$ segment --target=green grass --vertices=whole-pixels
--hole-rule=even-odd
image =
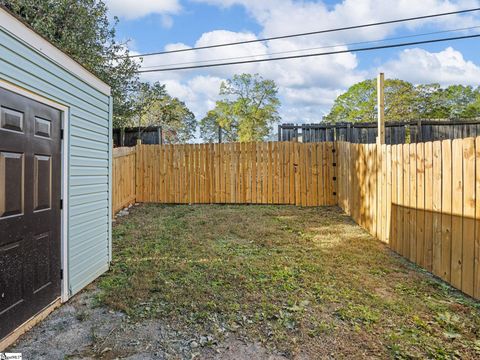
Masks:
[[[371,356],[406,358],[424,357],[439,358],[478,358],[480,354],[480,305],[397,256],[356,225],[337,208],[299,208],[283,206],[174,206],[144,205],[132,210],[129,216],[119,220],[114,227],[114,260],[111,271],[100,280],[100,301],[113,308],[124,311],[136,322],[156,317],[169,321],[172,327],[198,334],[210,335],[216,343],[229,334],[262,343],[289,356],[301,353],[312,357],[336,354],[344,357]]]

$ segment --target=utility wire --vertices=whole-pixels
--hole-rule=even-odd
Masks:
[[[376,40],[347,43],[341,43],[316,47],[293,50],[269,53],[252,55],[223,58],[217,59],[203,60],[188,62],[165,64],[161,65],[161,67],[185,65],[208,63],[213,62],[255,58],[262,56],[266,56],[277,55],[324,49],[329,48],[333,48],[343,46],[363,45],[373,43],[378,43],[396,40],[426,36],[431,35],[448,33],[471,30],[478,29],[480,28],[479,26],[470,27],[446,30],[424,33],[394,37]],[[141,70],[156,69],[160,66],[158,65],[153,66],[141,67]]]
[[[130,55],[129,58],[134,58],[175,53],[207,49],[230,46],[255,43],[260,42],[290,38],[335,32],[370,27],[397,23],[432,18],[466,13],[478,11],[480,10],[480,8],[473,8],[462,10],[449,12],[433,14],[407,18],[371,23],[323,30],[285,35],[259,39],[241,41],[228,43],[224,43],[198,47],[174,50],[168,51],[154,52],[135,55]]]
[[[136,73],[163,72],[169,71],[186,70],[197,69],[215,67],[233,65],[238,65],[252,63],[258,63],[262,62],[283,60],[323,56],[354,52],[363,52],[383,49],[394,48],[417,45],[442,42],[475,38],[480,37],[480,33],[479,34],[471,35],[434,39],[421,41],[401,43],[379,46],[333,51],[320,53],[297,55],[271,58],[254,60],[240,61],[221,63],[202,65],[179,67],[161,68],[149,70],[140,70]]]

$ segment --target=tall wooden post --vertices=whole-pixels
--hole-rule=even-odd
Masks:
[[[161,145],[163,145],[163,127],[161,126],[160,125],[157,129],[158,137],[160,146]]]
[[[123,126],[120,130],[120,147],[124,147],[125,145],[125,129]]]
[[[377,94],[378,124],[378,129],[377,144],[385,144],[385,115],[384,113],[385,109],[384,86],[384,73],[379,73],[377,80]]]

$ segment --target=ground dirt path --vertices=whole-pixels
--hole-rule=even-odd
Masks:
[[[271,352],[257,343],[249,342],[232,337],[219,344],[204,346],[203,342],[209,340],[192,334],[182,333],[174,330],[167,324],[159,320],[147,320],[143,322],[131,322],[125,314],[113,311],[96,304],[95,295],[97,291],[93,285],[73,298],[66,304],[52,314],[44,321],[22,337],[7,351],[12,352],[21,352],[24,360],[89,359],[122,359],[137,360],[160,359],[215,359],[238,360],[285,360],[283,356]]]

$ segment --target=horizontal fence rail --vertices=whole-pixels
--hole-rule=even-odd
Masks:
[[[289,142],[269,142],[262,143],[197,144],[152,146],[142,145],[137,146],[136,198],[140,202],[148,202],[178,204],[228,203],[233,204],[293,204],[305,206],[336,205],[335,174],[335,155],[333,143],[301,144]]]
[[[339,163],[338,203],[340,207],[358,223],[372,234],[389,245],[393,250],[443,279],[469,295],[480,299],[480,137],[398,145],[353,144],[345,142],[337,143]]]

